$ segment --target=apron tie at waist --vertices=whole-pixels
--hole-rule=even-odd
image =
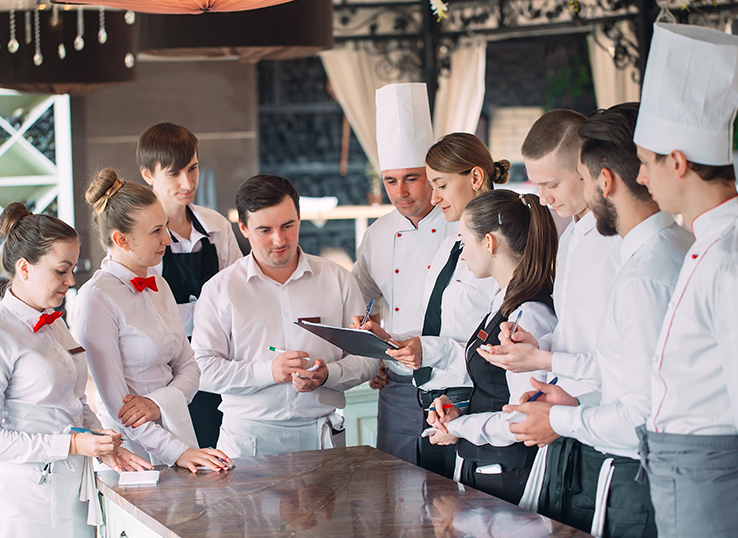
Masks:
[[[87,518],[87,525],[99,526],[103,524],[103,519],[101,506],[95,480],[93,461],[91,457],[84,457],[82,476],[80,488],[79,500],[83,502],[87,501],[88,505]]]
[[[519,506],[532,512],[538,512],[538,505],[544,479],[546,468],[546,462],[549,445],[546,445],[538,450],[522,497],[519,503]]]
[[[604,534],[604,527],[606,518],[607,504],[610,486],[613,477],[614,467],[612,466],[614,459],[610,457],[603,461],[598,478],[595,503],[595,510],[593,516],[592,524],[590,533],[597,538],[601,538]]]
[[[345,420],[343,416],[335,412],[332,412],[324,417],[324,421],[317,420],[320,427],[321,447],[322,449],[334,448],[333,435],[344,430],[344,424]]]
[[[640,457],[640,465],[638,471],[634,480],[640,484],[644,484],[646,481],[648,462],[648,456],[649,452],[646,427],[645,424],[636,428],[636,432],[639,439],[638,453]]]

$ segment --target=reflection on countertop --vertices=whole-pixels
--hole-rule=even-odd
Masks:
[[[98,474],[98,485],[102,494],[163,537],[285,537],[289,536],[342,537],[496,537],[585,537],[589,535],[434,474],[368,446],[238,459],[234,469],[227,473],[199,472],[195,475],[184,469],[162,467],[159,486],[119,487],[116,472]]]

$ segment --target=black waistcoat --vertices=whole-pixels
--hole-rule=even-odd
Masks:
[[[476,352],[482,344],[499,345],[500,324],[508,320],[499,310],[488,323],[489,313],[482,321],[469,340],[466,350],[467,371],[472,379],[474,387],[470,396],[469,413],[500,412],[503,406],[509,403],[510,394],[505,370],[489,363]],[[521,468],[526,462],[526,448],[523,442],[504,447],[497,447],[490,445],[478,446],[462,438],[457,449],[460,457],[483,465],[496,463],[512,468]],[[529,302],[537,302],[545,305],[553,311],[553,301],[550,294],[542,288]]]

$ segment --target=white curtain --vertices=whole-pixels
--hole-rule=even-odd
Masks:
[[[593,33],[587,36],[588,46],[596,100],[598,108],[605,109],[620,103],[640,101],[640,85],[633,80],[638,71],[635,66],[629,66],[624,69],[617,69],[608,50],[603,49],[598,42],[606,47],[612,46],[612,42],[597,29]],[[627,38],[635,41],[630,21],[620,21],[621,29]]]
[[[350,45],[321,52],[320,57],[336,97],[367,157],[376,170],[379,170],[379,163],[376,136],[376,116],[375,91],[390,83],[410,82],[405,74],[398,74],[395,80],[387,80],[378,76],[377,67],[382,58],[378,55],[371,55]]]
[[[475,133],[481,114],[485,91],[486,53],[486,41],[479,38],[459,43],[459,47],[450,54],[450,70],[439,78],[433,117],[434,136],[437,140],[447,134],[454,132],[460,132]]]
[[[371,55],[350,45],[321,52],[320,57],[331,85],[338,101],[371,164],[378,170],[379,166],[376,138],[376,116],[375,91],[390,83],[414,82],[407,73],[399,73],[391,80],[378,76],[378,65],[382,60],[379,55]],[[459,47],[451,53],[449,73],[440,77],[433,118],[434,132],[436,140],[451,132],[475,132],[481,114],[485,88],[486,42],[480,38],[461,43]]]

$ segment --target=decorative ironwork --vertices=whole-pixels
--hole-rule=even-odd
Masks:
[[[618,0],[457,0],[448,2],[449,6],[442,20],[432,20],[438,52],[435,67],[437,72],[447,67],[448,53],[454,49],[460,37],[475,35],[482,35],[493,41],[518,37],[572,33],[595,32],[598,45],[610,53],[617,68],[624,69],[639,65],[642,51],[647,50],[648,43],[639,43],[638,39],[650,38],[650,33],[624,32],[619,23],[627,20],[633,25],[651,24],[658,10],[655,0]],[[422,3],[429,0],[412,0],[396,2],[376,2],[343,0],[334,4],[335,31],[336,41],[357,41],[375,53],[386,56],[385,68],[390,79],[398,71],[422,72],[423,14]],[[726,22],[738,16],[738,2],[717,0],[667,0],[667,6],[680,22],[712,26],[724,29]],[[644,5],[649,13],[639,13]]]

